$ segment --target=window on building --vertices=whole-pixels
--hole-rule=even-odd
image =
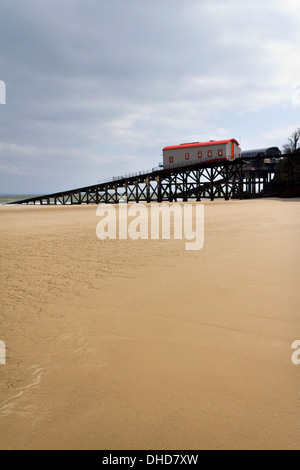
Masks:
[[[190,159],[190,155],[191,154],[187,153],[185,155],[185,160],[189,160]]]
[[[174,157],[169,157],[169,163],[172,164],[174,163]]]
[[[208,153],[208,157],[212,157],[212,150],[209,150]]]
[[[218,156],[221,157],[223,156],[223,151],[224,150],[220,149],[218,151]]]
[[[202,158],[203,157],[203,153],[204,152],[200,151],[198,153],[198,158]]]

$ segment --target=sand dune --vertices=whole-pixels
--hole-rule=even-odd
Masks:
[[[300,366],[292,365],[292,342],[300,338],[300,243],[300,200],[262,200],[206,203],[205,208],[205,246],[201,252],[186,252],[182,241],[112,241],[99,241],[96,237],[96,207],[0,207],[1,276],[0,339],[7,345],[7,364],[0,367],[0,449],[7,449],[280,449],[300,449]]]

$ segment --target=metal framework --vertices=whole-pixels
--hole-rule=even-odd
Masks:
[[[239,159],[231,162],[223,162],[202,164],[174,169],[152,171],[146,174],[121,178],[91,186],[44,196],[39,196],[12,203],[16,204],[62,205],[99,204],[118,204],[123,197],[130,202],[172,202],[180,200],[187,201],[191,199],[199,201],[206,199],[213,200],[217,198],[228,200],[234,198],[243,198],[244,191],[248,191],[253,195],[258,194],[257,185],[257,177],[255,170],[247,180],[248,173],[244,171],[245,161]],[[263,174],[263,182],[269,182],[271,170],[265,170]]]

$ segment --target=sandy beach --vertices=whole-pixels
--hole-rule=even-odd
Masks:
[[[300,449],[300,366],[292,365],[292,342],[300,339],[300,200],[274,200],[205,202],[205,244],[202,251],[186,252],[183,241],[151,240],[98,240],[96,236],[96,206],[26,207],[0,207],[0,252],[1,262],[0,338],[7,346],[7,365],[0,365],[0,449],[175,449]]]

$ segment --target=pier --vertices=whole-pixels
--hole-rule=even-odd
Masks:
[[[170,202],[194,200],[199,201],[206,199],[212,200],[219,199],[242,199],[246,197],[258,197],[266,184],[271,181],[276,170],[277,163],[271,164],[264,164],[258,166],[241,159],[212,163],[186,165],[166,169],[158,168],[133,174],[110,178],[94,185],[17,201],[11,204],[40,205],[59,205],[104,204],[117,204],[126,197],[128,202],[144,202],[148,203],[155,202]]]

